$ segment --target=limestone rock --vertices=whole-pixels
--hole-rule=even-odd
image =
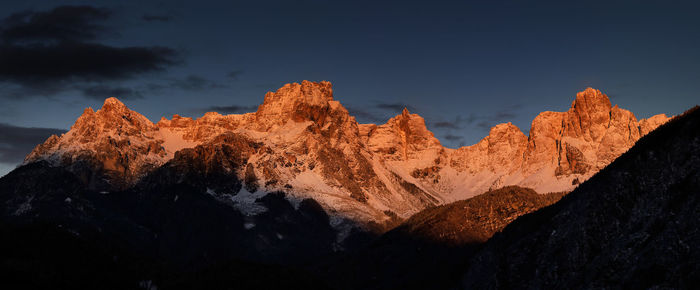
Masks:
[[[388,159],[397,160],[406,160],[420,158],[423,151],[434,149],[442,149],[440,142],[435,138],[433,133],[428,130],[425,124],[425,120],[417,114],[411,114],[405,107],[401,114],[392,118],[385,124],[378,126],[374,126],[372,129],[365,133],[368,139],[367,144],[370,150],[383,156]]]
[[[62,165],[81,173],[81,177],[92,187],[101,189],[110,187],[124,188],[138,180],[145,174],[163,163],[162,158],[167,154],[162,146],[163,141],[156,138],[159,129],[146,118],[139,113],[129,110],[125,105],[115,98],[107,98],[101,109],[95,112],[91,108],[87,108],[71,128],[71,130],[60,137],[52,136],[45,143],[38,146],[25,158],[25,163],[46,159],[57,165]]]
[[[668,117],[664,114],[658,114],[646,119],[641,119],[639,122],[639,129],[640,133],[642,136],[647,134],[666,122],[671,118]]]
[[[333,96],[332,86],[328,81],[286,84],[275,92],[267,93],[263,102],[255,113],[223,115],[212,111],[197,119],[175,115],[170,119],[162,118],[156,125],[114,98],[107,99],[100,110],[86,109],[69,131],[61,136],[52,136],[26,157],[25,164],[46,159],[54,165],[66,167],[92,188],[104,189],[129,187],[160,168],[168,168],[178,176],[158,175],[162,178],[185,181],[232,195],[242,190],[271,192],[284,191],[289,199],[313,198],[336,219],[335,225],[341,227],[344,219],[373,223],[377,227],[431,206],[471,197],[480,193],[510,185],[528,186],[541,193],[569,191],[622,154],[642,136],[668,120],[664,114],[638,121],[631,112],[612,105],[606,95],[592,88],[579,92],[567,112],[543,112],[533,120],[528,136],[511,123],[500,124],[492,128],[487,136],[476,144],[456,149],[445,148],[426,127],[424,118],[405,109],[382,125],[359,124]]]

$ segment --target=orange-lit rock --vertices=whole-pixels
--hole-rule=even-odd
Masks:
[[[267,93],[263,102],[255,113],[223,115],[212,111],[196,119],[176,115],[170,120],[163,118],[155,125],[114,98],[107,99],[100,110],[86,109],[69,131],[61,136],[52,136],[27,156],[25,162],[44,160],[67,167],[95,188],[123,188],[131,185],[162,165],[187,167],[189,162],[215,174],[219,180],[230,180],[229,185],[216,190],[286,191],[291,199],[315,198],[330,214],[361,221],[383,222],[395,218],[390,212],[405,217],[428,206],[467,198],[491,189],[512,185],[531,187],[539,192],[567,191],[605,166],[629,148],[642,136],[669,119],[663,114],[638,121],[631,112],[612,105],[606,95],[592,88],[579,92],[567,112],[543,112],[533,120],[528,136],[511,123],[497,125],[477,144],[456,149],[445,148],[426,127],[424,118],[405,110],[382,125],[359,124],[333,96],[332,85],[328,82],[305,82],[286,85],[274,92]]]

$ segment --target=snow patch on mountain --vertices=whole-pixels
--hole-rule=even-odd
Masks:
[[[257,191],[252,193],[244,189],[243,189],[236,194],[230,197],[230,199],[233,203],[234,207],[238,209],[242,213],[248,216],[252,216],[260,214],[266,212],[268,209],[256,201],[261,198],[267,194],[266,192]]]

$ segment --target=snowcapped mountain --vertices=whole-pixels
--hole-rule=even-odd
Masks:
[[[663,114],[638,121],[631,112],[612,105],[607,96],[592,87],[578,93],[567,112],[543,112],[534,119],[528,137],[510,123],[497,125],[477,144],[456,149],[445,148],[426,127],[424,119],[405,110],[382,125],[359,124],[334,97],[330,82],[305,82],[285,85],[275,92],[268,92],[255,113],[223,115],[211,111],[198,119],[175,116],[170,120],[163,118],[155,124],[114,98],[108,98],[100,110],[86,109],[69,131],[61,136],[52,136],[44,143],[37,146],[25,159],[25,164],[43,161],[68,169],[92,189],[102,191],[122,190],[141,183],[155,173],[173,183],[178,183],[195,173],[204,176],[197,184],[213,195],[221,196],[252,195],[282,191],[293,204],[308,198],[316,200],[331,216],[332,224],[336,227],[349,220],[365,225],[390,223],[397,217],[405,218],[427,207],[472,197],[486,191],[510,185],[529,187],[541,193],[569,191],[604,167],[629,148],[642,136],[669,119]]]

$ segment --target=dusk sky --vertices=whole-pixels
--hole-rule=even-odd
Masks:
[[[116,97],[153,121],[176,114],[195,118],[212,109],[223,114],[253,112],[262,101],[265,93],[291,82],[328,80],[334,84],[334,96],[362,123],[383,123],[406,107],[425,118],[429,128],[444,145],[454,148],[476,143],[497,123],[512,122],[527,134],[533,118],[541,111],[567,111],[576,93],[590,86],[610,95],[612,103],[633,112],[640,119],[661,113],[676,115],[698,103],[700,88],[700,3],[674,1],[564,1],[542,2],[518,1],[82,1],[21,1],[0,2],[0,176],[15,167],[32,148],[51,134],[67,130],[86,107],[99,108],[106,97]]]

